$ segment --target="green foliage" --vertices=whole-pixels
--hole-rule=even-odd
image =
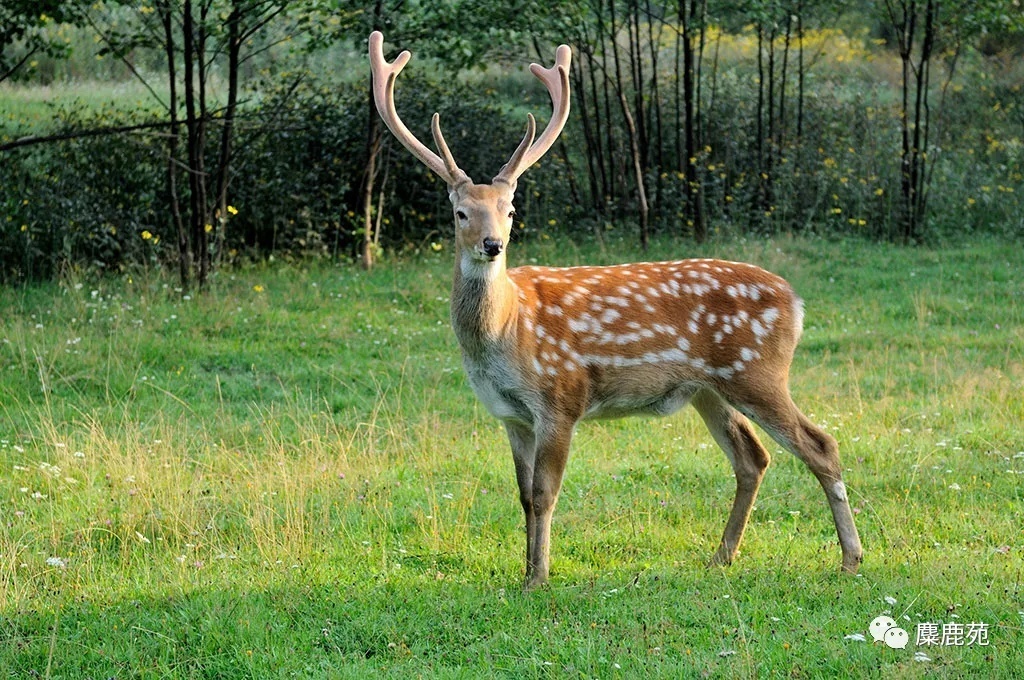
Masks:
[[[106,135],[69,140],[53,145],[26,147],[8,153],[13,162],[0,164],[0,203],[7,218],[0,231],[0,280],[51,278],[68,266],[120,270],[127,266],[171,263],[177,255],[176,234],[167,206],[163,129],[124,136]],[[305,81],[298,85],[265,90],[259,102],[240,113],[242,120],[270,121],[252,130],[243,123],[234,154],[230,205],[238,212],[228,216],[224,257],[231,259],[277,254],[347,256],[359,241],[362,167],[369,107],[365,82],[332,86]],[[427,138],[430,115],[439,110],[445,133],[460,163],[481,182],[497,172],[522,136],[523,114],[500,109],[492,91],[469,85],[445,86],[412,71],[403,75],[399,100],[403,116],[419,136]],[[444,185],[388,136],[380,179],[384,187],[382,245],[390,251],[419,246],[448,237],[450,218]],[[558,160],[553,160],[521,182],[520,202],[527,214],[560,221],[565,213],[564,180],[558,176]],[[142,113],[107,107],[89,113],[72,106],[60,114],[62,132],[138,123]],[[215,161],[217,135],[207,136],[209,166]],[[478,144],[479,131],[486,130],[491,144]],[[187,187],[178,181],[183,201],[187,203]]]
[[[717,36],[723,58],[714,75],[717,94],[705,113],[707,146],[697,159],[713,227],[735,233],[808,232],[896,240],[900,237],[899,99],[891,81],[894,65],[890,52],[872,50],[863,40],[832,30],[808,32],[807,50],[818,54],[815,66],[808,70],[802,127],[797,133],[795,100],[786,101],[785,125],[779,125],[779,143],[772,147],[772,162],[766,167],[756,141],[757,115],[757,83],[748,77],[757,54],[750,33]],[[961,58],[948,87],[932,96],[941,103],[932,114],[932,136],[926,156],[930,185],[927,240],[957,239],[981,232],[1019,237],[1024,221],[1020,192],[1024,190],[1024,166],[1020,151],[1021,69],[1017,66],[998,67],[975,53]],[[682,213],[682,175],[670,170],[662,175],[663,228],[671,228]],[[989,194],[983,208],[979,187]]]
[[[0,82],[19,75],[23,68],[31,57],[46,55],[52,57],[66,54],[67,44],[60,35],[50,35],[46,29],[52,25],[75,20],[81,10],[80,3],[55,0],[6,0],[0,7]]]
[[[160,149],[137,137],[98,136],[50,147],[31,147],[10,153],[12,162],[0,165],[0,204],[6,217],[0,236],[0,279],[51,278],[67,264],[117,270],[128,264],[153,263],[153,252],[141,235],[155,225],[162,210]],[[98,127],[114,123],[137,122],[140,115],[107,109],[91,113],[72,109],[60,112],[61,129],[67,130]]]
[[[235,172],[248,179],[231,187],[240,213],[230,222],[229,243],[233,249],[269,253],[277,250],[337,254],[354,252],[361,223],[362,188],[359,184],[363,167],[367,132],[368,94],[363,81],[354,86],[336,87],[309,84],[267,93],[261,110],[273,112],[274,125],[254,139],[244,141],[236,151]],[[398,97],[403,118],[421,138],[429,138],[428,124],[433,111],[440,112],[443,130],[460,164],[482,181],[497,173],[507,154],[516,147],[521,122],[500,110],[490,93],[467,85],[444,86],[411,70],[402,77]],[[379,181],[384,187],[382,242],[390,248],[421,244],[424,239],[449,231],[449,209],[443,184],[387,135]],[[478,144],[477,135],[484,129],[494,144]]]
[[[728,569],[704,568],[723,528],[735,485],[728,463],[695,415],[584,423],[579,429],[555,520],[552,585],[527,596],[519,593],[523,555],[522,518],[504,431],[476,402],[463,376],[447,319],[451,253],[392,259],[371,272],[319,262],[249,266],[215,274],[208,296],[183,297],[172,276],[157,270],[95,277],[68,272],[57,282],[0,290],[0,598],[0,667],[23,677],[171,677],[694,677],[1017,677],[1024,661],[1019,601],[1014,596],[1024,546],[1022,473],[1024,254],[1014,241],[983,240],[968,247],[901,248],[850,239],[713,240],[697,251],[686,241],[660,238],[646,257],[716,256],[755,262],[787,276],[807,302],[806,327],[793,370],[793,396],[840,441],[846,480],[867,554],[860,578],[836,575],[839,553],[822,491],[804,465],[769,442],[773,458],[738,560]],[[990,646],[891,649],[851,638],[886,610],[911,632],[918,621],[989,623]],[[554,264],[611,263],[642,258],[630,239],[610,237],[603,248],[558,239],[513,246],[510,258]]]
[[[795,27],[784,29],[789,4],[757,2],[758,15],[775,29],[774,137],[768,138],[763,101],[759,115],[758,39],[740,12],[710,4],[730,32],[708,23],[702,69],[702,143],[694,159],[712,232],[738,234],[813,233],[893,240],[900,236],[900,62],[881,40],[832,28],[832,5],[809,9],[804,27],[805,95],[797,124]],[[248,43],[228,193],[229,215],[220,259],[311,254],[341,257],[356,253],[361,237],[368,106],[364,32],[374,15],[353,3],[300,3]],[[76,139],[0,153],[0,281],[52,277],[67,266],[109,269],[172,263],[178,255],[165,178],[166,137],[159,130]],[[397,85],[398,108],[408,125],[429,145],[429,117],[436,109],[457,160],[480,182],[492,176],[519,142],[526,111],[538,115],[541,127],[550,105],[545,92],[525,69],[523,26],[536,23],[541,37],[579,35],[574,64],[583,65],[585,2],[543,8],[520,2],[473,13],[473,3],[382,3],[379,21],[387,31],[389,56],[402,47],[416,54]],[[924,163],[929,184],[926,241],[988,233],[1017,237],[1024,227],[1023,97],[1020,61],[967,48],[955,53],[950,44],[935,58],[929,142]],[[590,184],[581,114],[596,115],[589,85],[574,90],[573,112],[560,143],[521,180],[517,198],[521,233],[538,237],[636,232],[637,215],[628,141],[614,95],[598,131],[608,147],[609,196]],[[653,233],[688,233],[688,195],[674,108],[677,68],[672,24],[653,26],[659,50],[659,72],[644,63],[646,81],[657,79],[662,106],[659,119],[648,100],[644,112],[649,147],[646,179]],[[442,184],[386,135],[376,185],[384,190],[379,218],[385,252],[437,245],[451,230]],[[26,133],[47,134],[150,121],[155,106],[134,88],[96,87],[109,104],[97,105],[98,94],[53,110],[38,101],[67,101],[64,89],[45,89],[29,103],[22,88],[0,90],[4,111],[0,145]],[[121,52],[145,76],[166,67],[160,54],[133,41],[150,16],[142,9],[112,2],[95,11],[117,29],[97,43],[82,30],[69,34],[77,58],[108,52],[94,67],[104,76]],[[211,69],[206,169],[216,170],[223,76],[216,61]],[[779,91],[786,30],[790,30],[788,90]],[[1017,13],[995,21],[1003,35],[1016,36]],[[962,20],[964,35],[978,36],[967,20],[993,9],[987,3]],[[189,205],[184,168],[177,179],[183,207]],[[155,88],[156,99],[167,99],[166,86]],[[492,60],[485,70],[459,70]]]

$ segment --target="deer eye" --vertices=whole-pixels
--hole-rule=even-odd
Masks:
[[[510,210],[510,212],[508,213],[508,217],[511,221],[516,215],[516,211],[514,210]]]
[[[458,219],[464,221],[468,219],[467,214],[462,210],[460,209],[456,211],[456,215]]]

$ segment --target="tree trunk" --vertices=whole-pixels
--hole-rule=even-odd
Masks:
[[[926,213],[926,181],[927,145],[929,118],[929,86],[930,62],[934,46],[937,0],[927,0],[924,19],[925,23],[917,69],[915,73],[915,95],[913,145],[913,159],[911,181],[913,189],[912,221],[909,236],[910,242],[919,242],[922,237]]]
[[[792,17],[787,15],[785,28],[783,53],[779,87],[778,114],[778,121],[776,141],[776,149],[781,152],[785,144],[786,132],[786,114],[787,110],[786,105],[787,87],[788,65],[792,31]]]
[[[682,23],[680,19],[675,38],[675,57],[674,64],[675,68],[674,91],[675,100],[674,119],[676,168],[684,168],[683,143],[683,110],[682,77],[685,67],[680,65],[684,49]],[[681,6],[687,0],[679,0]],[[683,11],[681,7],[679,13],[681,18]]]
[[[615,142],[615,131],[612,122],[612,114],[611,99],[608,78],[601,78],[601,93],[603,97],[604,113],[604,123],[603,128],[605,132],[604,150],[605,148],[602,176],[604,184],[604,191],[601,198],[607,214],[609,208],[618,204],[617,198],[619,185],[616,181],[616,165],[615,161],[617,149]],[[604,41],[602,32],[601,67],[603,73],[607,74],[608,62],[608,53]],[[616,44],[613,39],[610,44],[612,50],[616,50]],[[596,78],[597,74],[592,72],[592,77]],[[607,205],[611,201],[611,206]]]
[[[648,27],[648,45],[651,62],[650,76],[651,88],[651,102],[647,109],[649,119],[648,126],[648,144],[653,146],[653,154],[648,153],[648,160],[657,170],[654,174],[655,189],[653,193],[654,199],[654,209],[656,220],[660,222],[664,204],[662,200],[663,188],[663,178],[665,166],[662,121],[661,98],[659,87],[658,59],[661,35],[664,29],[663,22],[656,36],[654,29],[654,20],[650,0],[646,0],[645,5]]]
[[[650,0],[646,0],[646,11],[648,18],[648,37],[651,60],[651,98],[653,110],[653,124],[648,126],[656,128],[656,134],[654,138],[656,164],[659,169],[664,168],[662,118],[661,99],[658,82],[658,65],[660,38],[663,29],[659,29],[657,36],[653,30],[652,12]]]
[[[914,239],[917,226],[916,207],[917,203],[916,168],[917,161],[916,134],[912,128],[917,126],[917,119],[912,119],[911,104],[911,90],[915,84],[913,56],[914,44],[917,25],[917,14],[918,8],[916,0],[910,0],[901,4],[902,13],[897,17],[896,13],[891,14],[898,37],[901,62],[901,197],[902,201],[901,232],[902,241],[909,243]],[[919,96],[920,92],[914,92],[915,101]]]
[[[207,196],[208,184],[208,176],[205,164],[206,129],[209,118],[206,96],[207,74],[207,35],[208,18],[212,0],[204,0],[200,5],[200,22],[192,26],[197,32],[195,43],[195,65],[197,77],[197,89],[199,109],[196,124],[196,157],[195,174],[200,193],[197,204],[199,209],[198,222],[200,226],[194,246],[197,256],[198,273],[197,280],[200,290],[205,290],[210,269],[210,236],[213,228]]]
[[[648,133],[646,119],[644,96],[643,54],[640,39],[639,14],[639,0],[632,0],[632,14],[627,16],[627,31],[629,38],[629,54],[631,62],[631,72],[633,84],[635,108],[634,113],[634,119],[641,158],[642,167],[645,171],[650,167]]]
[[[369,92],[369,111],[366,146],[368,159],[363,180],[364,191],[363,202],[364,213],[363,218],[363,239],[361,253],[361,263],[364,269],[368,270],[372,269],[375,263],[374,232],[374,214],[373,197],[377,160],[381,144],[381,136],[372,91]]]
[[[580,75],[581,91],[584,86],[584,69],[589,83],[591,95],[590,102],[593,117],[588,138],[588,168],[591,174],[592,204],[597,212],[604,214],[607,208],[605,198],[609,193],[608,175],[606,171],[605,154],[603,147],[603,133],[601,102],[601,91],[597,80],[596,73],[594,49],[589,43],[582,51],[586,60],[585,67],[582,58],[579,66],[581,71]],[[599,29],[598,35],[599,39],[601,34]]]
[[[185,0],[183,7],[183,38],[184,92],[186,115],[188,174],[190,194],[189,217],[193,258],[193,268],[198,270],[197,282],[200,289],[204,287],[205,282],[203,262],[205,251],[202,245],[205,239],[205,176],[203,168],[203,142],[204,132],[200,113],[197,109],[196,92],[196,61],[200,61],[196,38],[196,30],[191,0]]]
[[[805,86],[804,47],[803,3],[799,2],[797,6],[797,25],[798,43],[799,47],[798,52],[798,74],[797,129],[796,136],[802,140],[803,130]]]
[[[217,262],[221,262],[226,236],[226,228],[228,219],[227,206],[228,187],[230,176],[229,171],[231,160],[231,145],[234,127],[234,120],[237,107],[238,75],[241,44],[240,28],[241,10],[237,0],[232,3],[232,10],[228,19],[228,87],[227,100],[221,134],[220,147],[217,171],[217,229],[214,256]]]
[[[692,8],[691,13],[698,17],[698,33],[696,54],[694,56],[694,101],[695,135],[697,148],[704,148],[705,133],[704,128],[702,81],[702,68],[706,44],[707,24],[707,0],[692,0]],[[703,201],[703,188],[701,188],[701,201]],[[715,63],[717,69],[717,53]]]
[[[578,94],[576,98],[582,128],[587,172],[592,204],[596,211],[600,212],[602,203],[599,199],[601,192],[598,182],[598,176],[600,172],[600,140],[592,128],[589,108],[595,108],[595,115],[599,114],[599,109],[588,104],[588,96],[586,90],[582,64],[583,60],[592,61],[588,46],[582,46],[581,51],[581,59],[573,61],[570,68],[574,91]]]
[[[764,174],[764,163],[766,147],[765,134],[765,105],[766,73],[764,55],[765,30],[763,22],[757,24],[757,55],[758,89],[756,107],[755,164],[757,175],[754,179],[756,183],[756,190],[753,194],[750,207],[751,215],[759,221],[763,218]]]
[[[375,261],[377,240],[375,236],[373,195],[375,178],[377,173],[377,160],[382,144],[379,116],[376,110],[372,89],[368,93],[367,105],[368,119],[366,145],[366,164],[363,179],[363,240],[361,250],[361,263],[364,269],[369,270],[373,268]],[[376,0],[373,12],[373,30],[382,30],[382,20],[383,0]]]
[[[649,242],[648,207],[644,182],[644,175],[642,167],[636,127],[624,93],[619,89],[618,94],[630,141],[632,162],[637,190],[637,199],[640,222],[640,242],[642,250],[646,252]]]
[[[177,109],[176,50],[173,32],[173,16],[169,0],[162,0],[156,6],[163,27],[169,91],[169,114],[170,124],[167,141],[167,150],[166,179],[172,226],[177,239],[179,279],[183,290],[189,289],[191,279],[192,255],[188,235],[182,217],[177,185],[177,158],[180,134]]]
[[[694,14],[697,2],[689,3],[684,0],[680,0],[679,9],[679,21],[683,36],[682,44],[683,54],[683,84],[685,159],[684,171],[686,203],[685,210],[687,226],[692,232],[694,240],[701,244],[706,238],[707,232],[706,218],[703,203],[703,191],[698,171],[698,158],[700,151],[698,147],[697,91]]]
[[[773,202],[774,167],[777,153],[776,141],[777,137],[777,116],[775,106],[775,80],[776,62],[775,48],[776,26],[773,21],[767,37],[768,55],[768,62],[767,66],[768,82],[765,100],[767,108],[767,137],[761,162],[763,167],[760,176],[760,209],[763,215],[771,210]]]

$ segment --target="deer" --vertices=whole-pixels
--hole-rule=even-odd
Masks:
[[[804,304],[787,281],[752,264],[712,259],[568,267],[506,266],[518,178],[551,148],[568,120],[570,47],[559,45],[550,69],[531,63],[530,70],[549,91],[553,112],[545,129],[537,139],[535,117],[527,113],[527,131],[513,154],[489,183],[476,184],[456,163],[443,137],[437,112],[432,116],[431,131],[439,155],[420,142],[397,116],[394,83],[412,55],[403,50],[392,63],[384,58],[382,32],[374,31],[368,40],[376,111],[399,142],[446,184],[455,226],[455,262],[450,303],[451,320],[470,387],[489,412],[503,424],[510,445],[525,523],[526,544],[525,591],[545,585],[549,581],[551,526],[575,429],[582,420],[640,415],[666,416],[689,404],[695,408],[734,469],[737,490],[721,541],[708,566],[733,563],[771,457],[752,427],[751,420],[807,466],[824,489],[842,551],[841,572],[856,574],[862,559],[862,549],[843,479],[836,440],[797,409],[789,390],[789,369],[803,328]]]

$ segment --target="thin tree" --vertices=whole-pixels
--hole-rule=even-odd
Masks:
[[[930,109],[929,102],[929,82],[931,59],[935,42],[939,4],[937,0],[885,0],[885,8],[891,26],[894,30],[901,63],[901,96],[900,129],[901,134],[900,187],[901,192],[900,239],[907,243],[918,242],[922,236],[926,205],[926,193],[925,189],[927,152],[926,143],[928,133]]]
[[[699,175],[700,114],[699,87],[700,74],[697,68],[703,48],[703,27],[706,15],[707,0],[680,0],[677,8],[680,40],[676,42],[682,49],[683,70],[682,75],[683,133],[685,156],[682,160],[682,171],[684,176],[686,200],[685,209],[686,225],[698,243],[703,242],[707,235],[707,220],[704,205],[704,194]]]

